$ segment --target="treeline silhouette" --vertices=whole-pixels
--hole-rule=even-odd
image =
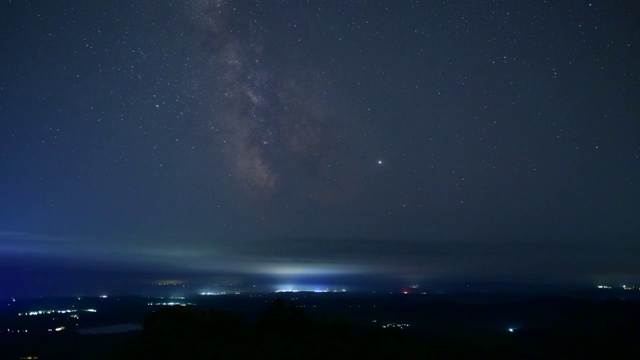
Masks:
[[[306,359],[353,359],[367,357],[415,355],[417,350],[417,343],[400,329],[387,329],[373,328],[362,335],[356,335],[348,323],[340,320],[318,321],[307,315],[303,308],[292,305],[287,306],[282,299],[276,299],[268,308],[261,313],[256,321],[251,323],[244,316],[216,310],[204,310],[193,307],[177,306],[164,308],[149,315],[143,325],[143,330],[138,337],[131,340],[125,345],[120,354],[120,359]]]
[[[463,333],[456,336],[435,333],[424,336],[414,336],[399,328],[384,328],[373,325],[365,331],[355,331],[350,323],[338,320],[322,321],[313,319],[303,309],[292,304],[288,305],[281,299],[277,299],[252,322],[242,315],[214,310],[205,310],[194,307],[175,306],[161,309],[148,316],[139,335],[126,343],[119,355],[119,359],[365,359],[401,358],[448,359],[541,359],[639,358],[640,323],[633,321],[623,328],[582,331],[578,329],[555,331],[533,332],[519,331],[512,334],[482,331]]]

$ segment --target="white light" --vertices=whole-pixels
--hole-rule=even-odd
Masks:
[[[508,328],[508,330],[511,334],[512,333],[514,332],[514,328]]]
[[[381,160],[379,160],[377,161],[378,165],[382,165],[383,163],[383,161]]]

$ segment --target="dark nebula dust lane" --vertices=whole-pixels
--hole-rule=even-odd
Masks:
[[[267,201],[285,191],[298,202],[321,201],[327,197],[342,198],[355,187],[356,179],[369,164],[362,164],[367,156],[372,161],[371,144],[363,136],[372,131],[366,122],[367,117],[354,110],[346,97],[350,96],[340,84],[335,73],[326,70],[302,48],[281,48],[265,21],[259,17],[251,22],[240,21],[245,15],[260,11],[259,6],[244,5],[236,7],[214,2],[194,4],[192,20],[196,27],[197,44],[206,58],[202,72],[206,79],[205,101],[211,106],[210,123],[215,132],[214,142],[220,145],[234,183],[253,201]],[[332,171],[331,166],[338,168],[339,173]]]

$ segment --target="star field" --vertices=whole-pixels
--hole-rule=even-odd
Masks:
[[[23,260],[57,268],[62,258],[77,267],[111,268],[115,265],[142,271],[170,270],[176,273],[266,275],[277,274],[373,274],[419,280],[480,277],[590,282],[600,278],[638,278],[640,267],[628,254],[638,253],[640,184],[640,32],[637,9],[630,4],[581,1],[516,3],[504,1],[454,2],[392,1],[116,1],[102,3],[71,1],[8,1],[0,5],[0,61],[0,255],[11,273],[29,277],[29,265],[18,265]]]

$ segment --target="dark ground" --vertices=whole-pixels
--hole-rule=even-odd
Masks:
[[[266,358],[360,358],[401,357],[445,359],[450,358],[578,359],[599,358],[640,358],[640,300],[625,292],[610,296],[561,296],[469,295],[465,296],[295,293],[282,295],[282,302],[273,303],[276,295],[234,295],[189,299],[183,302],[196,302],[196,306],[154,307],[145,306],[148,299],[125,298],[87,304],[98,308],[98,313],[82,315],[78,328],[128,322],[143,323],[144,331],[109,335],[80,335],[70,326],[69,330],[57,333],[32,331],[28,334],[0,333],[0,359],[18,359],[22,356],[37,355],[41,359],[103,359]],[[16,327],[23,318],[10,317],[10,311],[2,312],[4,322]],[[410,324],[401,329],[397,327],[382,328],[387,324]]]

